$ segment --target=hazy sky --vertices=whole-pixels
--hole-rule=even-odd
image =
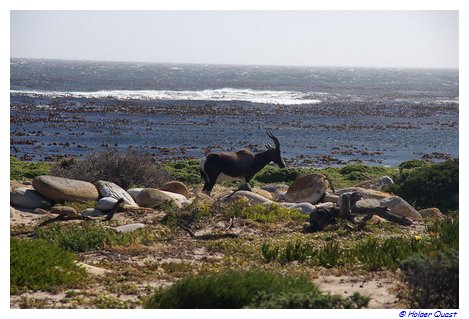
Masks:
[[[126,61],[243,64],[335,66],[408,67],[441,67],[458,68],[458,11],[452,11],[11,11],[11,57],[53,58],[62,59]]]

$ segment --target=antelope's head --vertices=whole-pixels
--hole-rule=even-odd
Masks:
[[[266,144],[267,149],[271,152],[271,161],[278,165],[280,168],[284,168],[286,166],[284,160],[281,155],[280,147],[280,143],[279,141],[271,132],[267,131],[267,135],[274,141],[276,147],[272,147],[270,144]]]

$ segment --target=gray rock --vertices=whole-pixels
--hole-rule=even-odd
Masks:
[[[288,189],[288,185],[282,184],[269,184],[262,186],[261,189],[265,190],[271,193],[277,192],[278,191],[282,191],[286,192]]]
[[[141,228],[145,227],[145,224],[141,223],[132,223],[134,224],[130,224],[119,226],[114,228],[117,232],[122,233],[127,233],[132,232]]]
[[[87,182],[59,177],[42,175],[35,178],[32,183],[35,190],[42,195],[56,202],[71,201],[78,201],[80,202],[93,201],[97,200],[99,195],[96,187],[92,184]]]
[[[388,176],[385,176],[381,177],[378,181],[378,182],[381,187],[389,185],[394,184],[393,180]]]
[[[83,216],[90,217],[101,217],[107,215],[100,210],[95,208],[88,208],[83,210],[79,213]]]
[[[426,208],[428,209],[423,209],[418,211],[420,215],[424,218],[427,218],[439,220],[444,219],[444,216],[438,208]]]
[[[132,198],[137,204],[137,199],[136,199],[138,195],[144,188],[131,188],[133,189],[128,189],[127,192]]]
[[[180,202],[183,207],[188,206],[192,204],[192,200],[185,200]]]
[[[14,218],[16,214],[16,210],[12,207],[10,205],[10,218]]]
[[[405,200],[397,196],[393,196],[380,200],[380,204],[389,208],[391,213],[400,216],[406,217],[410,219],[415,221],[422,220],[422,216],[409,204]]]
[[[379,208],[381,204],[380,203],[377,199],[367,198],[369,199],[363,199],[356,202],[356,207],[359,208],[364,209],[368,209]]]
[[[45,208],[49,207],[52,203],[46,198],[37,192],[33,189],[28,187],[15,187],[10,193],[10,203],[15,206],[27,208]]]
[[[299,203],[304,202],[315,204],[322,198],[326,191],[329,186],[329,183],[326,176],[322,174],[310,174],[308,175],[300,176],[296,178],[295,182],[289,187],[287,192],[285,195],[285,199],[286,201]]]
[[[49,212],[41,208],[36,208],[33,212],[33,214],[41,215],[45,215],[49,213]]]
[[[339,199],[339,195],[331,194],[326,192],[326,194],[324,196],[323,201],[325,202],[338,203]]]
[[[96,208],[102,211],[107,211],[113,208],[116,203],[117,203],[117,199],[113,197],[104,197],[100,199],[99,199],[96,204]],[[136,203],[135,205],[132,206],[136,206]],[[125,200],[124,201],[125,203]]]
[[[119,186],[114,183],[100,180],[96,184],[96,186],[98,190],[102,197],[106,198],[107,197],[111,197],[117,199],[123,198],[125,203],[129,205],[137,205],[132,196],[126,191]]]

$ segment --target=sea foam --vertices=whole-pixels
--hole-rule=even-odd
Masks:
[[[11,90],[10,93],[15,96],[48,97],[53,98],[57,97],[66,98],[85,98],[106,99],[129,100],[186,100],[219,101],[242,101],[256,103],[284,105],[294,105],[313,104],[320,103],[322,100],[313,99],[314,94],[309,94],[301,92],[288,91],[255,90],[249,89],[221,88],[223,89],[210,89],[195,91],[148,90],[109,90],[86,92],[75,92],[20,90]]]

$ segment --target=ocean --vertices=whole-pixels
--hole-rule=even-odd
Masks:
[[[458,156],[459,104],[459,71],[439,69],[403,69],[209,65],[19,59],[10,59],[10,154],[29,161],[53,161],[63,157],[75,156],[81,158],[93,153],[110,150],[124,151],[129,148],[152,155],[159,161],[203,157],[207,152],[238,150],[247,147],[255,151],[263,150],[265,144],[271,142],[265,133],[268,128],[280,140],[282,152],[288,165],[318,167],[356,163],[395,166],[406,160],[421,158],[439,161]]]

